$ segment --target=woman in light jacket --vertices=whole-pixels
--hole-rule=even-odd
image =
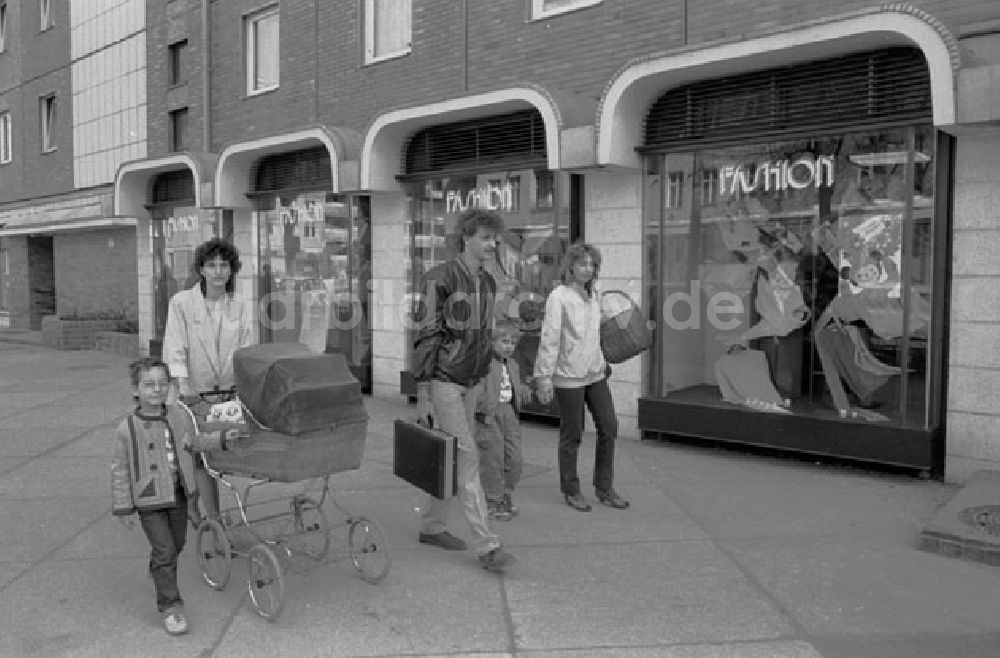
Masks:
[[[602,257],[594,246],[584,243],[576,243],[570,247],[563,259],[560,270],[561,284],[552,291],[547,300],[534,374],[539,401],[546,405],[555,396],[558,402],[560,418],[559,452],[560,487],[568,505],[576,510],[586,512],[592,509],[582,494],[577,473],[577,458],[582,436],[585,404],[590,411],[597,430],[597,439],[593,482],[597,499],[603,504],[620,510],[630,505],[613,488],[615,440],[617,435],[617,419],[611,394],[607,381],[608,369],[600,344],[601,311],[598,291],[595,287]]]
[[[176,293],[170,300],[164,337],[162,357],[178,385],[179,394],[198,415],[205,416],[211,403],[223,402],[233,398],[233,355],[236,350],[251,343],[253,323],[250,304],[234,292],[236,275],[241,267],[238,248],[221,238],[213,238],[202,244],[195,251],[193,267],[200,280],[192,288]],[[196,459],[194,475],[206,516],[217,517],[219,513],[217,485],[202,467],[201,461]]]

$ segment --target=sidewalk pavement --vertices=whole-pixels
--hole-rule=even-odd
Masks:
[[[201,581],[191,532],[180,566],[180,582],[192,628],[186,637],[167,637],[156,614],[151,581],[145,575],[149,550],[141,530],[127,531],[110,517],[109,457],[114,420],[130,408],[125,357],[93,351],[57,352],[31,344],[0,341],[0,656],[476,656],[865,657],[1000,656],[1000,571],[993,567],[922,552],[916,549],[920,527],[956,490],[948,485],[871,472],[671,443],[620,441],[615,485],[633,506],[623,512],[599,505],[588,515],[567,508],[557,490],[555,428],[527,424],[524,431],[526,474],[515,497],[521,515],[496,527],[519,562],[506,577],[484,572],[470,553],[447,552],[417,543],[421,495],[392,475],[391,420],[413,414],[401,400],[366,399],[371,420],[362,469],[331,476],[338,504],[377,521],[388,536],[394,565],[378,586],[360,580],[346,559],[286,575],[287,605],[274,624],[255,615],[246,597],[245,560],[237,559],[227,589],[212,591]],[[581,454],[582,481],[590,481],[594,437],[587,436]],[[271,485],[274,497],[286,499],[298,485]],[[468,539],[468,529],[455,514],[453,531]],[[334,534],[334,552],[342,549],[344,537]],[[326,512],[334,519],[338,510],[328,502]]]

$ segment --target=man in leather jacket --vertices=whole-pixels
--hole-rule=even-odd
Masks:
[[[456,258],[435,267],[424,275],[421,287],[422,298],[415,307],[413,318],[416,325],[414,344],[415,377],[418,383],[418,410],[421,419],[456,437],[458,499],[469,525],[480,564],[489,571],[502,573],[515,559],[503,550],[500,539],[489,526],[486,500],[480,479],[478,453],[473,436],[474,414],[483,390],[483,379],[489,373],[496,284],[483,265],[496,258],[496,244],[502,228],[502,219],[495,213],[482,210],[469,210],[459,219],[460,252]],[[429,497],[424,508],[419,542],[449,550],[466,550],[466,543],[446,530],[451,501]]]

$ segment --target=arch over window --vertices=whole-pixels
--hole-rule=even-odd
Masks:
[[[259,193],[302,188],[332,190],[333,185],[330,154],[324,145],[265,156],[257,163],[253,176],[252,193]]]
[[[538,160],[539,166],[545,166],[547,155],[544,120],[537,108],[500,115],[432,126],[421,130],[408,140],[404,149],[402,170],[408,175],[457,170],[467,171],[485,167],[495,168],[506,162],[524,163]]]
[[[931,122],[933,114],[928,68],[921,52],[914,48],[899,47],[872,51],[696,82],[671,89],[654,102],[646,117],[642,150],[673,148],[750,139],[758,140],[780,135],[784,137],[799,133],[817,134],[829,130],[861,129],[902,122]]]

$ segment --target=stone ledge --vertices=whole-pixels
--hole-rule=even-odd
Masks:
[[[1000,567],[1000,471],[980,470],[975,473],[961,490],[947,503],[939,509],[931,520],[924,526],[920,536],[920,549],[949,557],[960,558]]]

